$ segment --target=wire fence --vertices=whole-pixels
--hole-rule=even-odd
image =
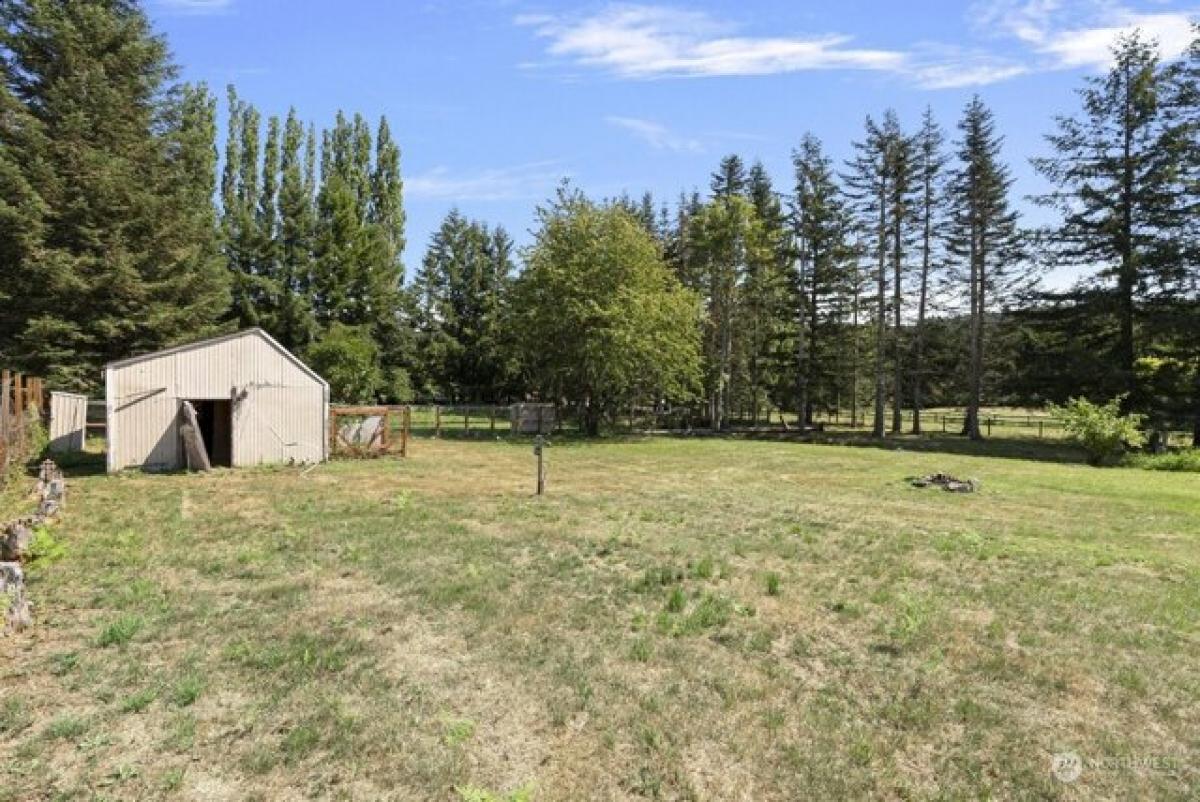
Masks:
[[[410,434],[415,437],[462,436],[507,436],[518,433],[514,427],[513,405],[411,405],[410,410]],[[705,409],[684,407],[662,408],[634,406],[608,418],[608,430],[617,433],[680,433],[712,430],[711,421]],[[991,413],[984,410],[980,416],[980,428],[985,436],[1053,440],[1066,439],[1064,421],[1046,414],[1030,413]],[[724,422],[723,430],[734,431],[793,432],[805,429],[797,414],[776,409],[764,409],[755,414],[747,410],[735,410]],[[851,432],[870,429],[873,412],[869,409],[855,410],[820,410],[814,416],[812,424],[820,429]],[[936,409],[921,411],[921,433],[929,435],[962,433],[965,422],[965,412]],[[565,406],[554,407],[553,425],[547,431],[578,434],[584,430],[578,410]],[[1180,429],[1168,432],[1171,443],[1190,442],[1192,432]],[[914,417],[911,409],[901,413],[902,431],[911,433]],[[893,414],[888,410],[884,423],[890,430]]]

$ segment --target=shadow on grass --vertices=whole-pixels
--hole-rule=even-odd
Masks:
[[[36,477],[42,461],[47,458],[53,459],[62,471],[65,478],[77,478],[106,474],[106,458],[104,452],[70,452],[68,453],[49,453],[31,461],[26,465],[28,475]]]
[[[960,435],[937,433],[918,435],[904,434],[878,439],[863,431],[833,429],[821,432],[784,431],[777,429],[737,429],[721,433],[699,428],[689,432],[630,433],[623,431],[609,432],[597,437],[588,437],[575,430],[568,429],[548,435],[550,444],[560,446],[583,446],[591,444],[631,444],[644,443],[655,437],[678,439],[712,438],[799,443],[949,454],[959,456],[972,456],[1017,459],[1065,464],[1087,464],[1083,450],[1067,442],[1015,437],[995,437],[974,442]],[[436,438],[448,441],[501,442],[512,444],[532,444],[533,435],[517,435],[506,429],[500,431],[452,429],[444,428]],[[435,439],[434,428],[413,428],[411,433],[415,440]]]
[[[997,437],[974,441],[960,435],[940,434],[913,435],[907,434],[875,438],[864,432],[834,431],[800,433],[766,432],[735,433],[727,436],[751,439],[772,439],[824,445],[834,445],[894,451],[905,451],[1026,460],[1067,464],[1086,464],[1086,456],[1082,449],[1064,441],[1050,441],[1027,438],[1005,438]]]

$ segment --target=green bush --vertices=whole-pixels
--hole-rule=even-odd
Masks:
[[[339,403],[361,404],[374,402],[384,382],[383,372],[381,368],[378,347],[366,327],[354,327],[335,323],[322,339],[308,349],[307,356],[310,366],[329,383],[332,400]]]
[[[1158,454],[1150,454],[1144,453],[1128,455],[1122,464],[1143,469],[1178,472],[1195,472],[1200,473],[1200,449],[1192,448],[1179,451],[1175,451]]]
[[[1071,439],[1081,445],[1087,453],[1089,462],[1094,465],[1115,464],[1128,448],[1140,446],[1145,440],[1141,427],[1145,416],[1136,414],[1122,415],[1119,409],[1125,396],[1119,396],[1103,404],[1096,404],[1083,398],[1072,398],[1064,405],[1051,407],[1051,414],[1063,421],[1065,431]]]
[[[36,529],[29,550],[29,564],[31,568],[39,568],[50,564],[66,556],[66,547],[58,541],[46,527],[42,526]]]

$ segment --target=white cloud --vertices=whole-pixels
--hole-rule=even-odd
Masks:
[[[548,42],[546,51],[555,64],[595,69],[626,79],[767,75],[816,70],[865,70],[895,76],[927,89],[961,88],[995,83],[1030,73],[1078,67],[1103,68],[1109,63],[1109,49],[1118,35],[1139,28],[1160,41],[1164,56],[1171,59],[1185,50],[1191,40],[1189,12],[1178,11],[1136,12],[1112,0],[983,0],[970,7],[968,19],[978,36],[1016,40],[1023,46],[1015,53],[1003,54],[943,44],[915,44],[902,49],[857,47],[852,37],[839,33],[800,35],[747,36],[738,33],[737,26],[700,11],[667,6],[612,4],[591,15],[521,15],[514,20]]]
[[[1139,30],[1158,41],[1162,55],[1168,59],[1176,58],[1187,49],[1193,37],[1191,22],[1197,10],[1145,13],[1105,0],[992,0],[973,7],[971,17],[977,28],[995,30],[1020,40],[1041,58],[1040,69],[1090,68],[1104,70],[1111,64],[1111,47],[1119,36]]]
[[[224,13],[232,8],[233,0],[156,0],[157,5],[175,13],[200,15]]]
[[[637,118],[617,116],[609,116],[604,119],[611,125],[624,129],[645,142],[655,149],[668,150],[679,153],[701,153],[704,149],[699,140],[680,136],[670,131],[666,126],[653,121]]]
[[[895,71],[905,67],[906,55],[895,51],[850,47],[851,37],[834,34],[787,37],[751,37],[730,35],[734,29],[702,12],[674,8],[639,5],[615,5],[589,17],[570,18],[541,15],[517,17],[516,23],[532,27],[538,36],[549,40],[548,53],[556,57],[607,70],[622,78],[693,77],[751,75],[838,68]]]
[[[472,201],[522,200],[549,196],[560,179],[567,174],[558,161],[547,160],[499,168],[491,168],[468,174],[454,175],[445,167],[438,167],[419,175],[405,178],[405,197],[417,199]]]

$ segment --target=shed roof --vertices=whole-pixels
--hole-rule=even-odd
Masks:
[[[208,346],[252,335],[258,336],[304,372],[323,386],[328,387],[327,382],[301,360],[280,344],[264,330],[258,326],[227,334],[209,338],[149,353],[113,361],[106,364],[106,369],[123,368],[150,359],[201,349]]]

